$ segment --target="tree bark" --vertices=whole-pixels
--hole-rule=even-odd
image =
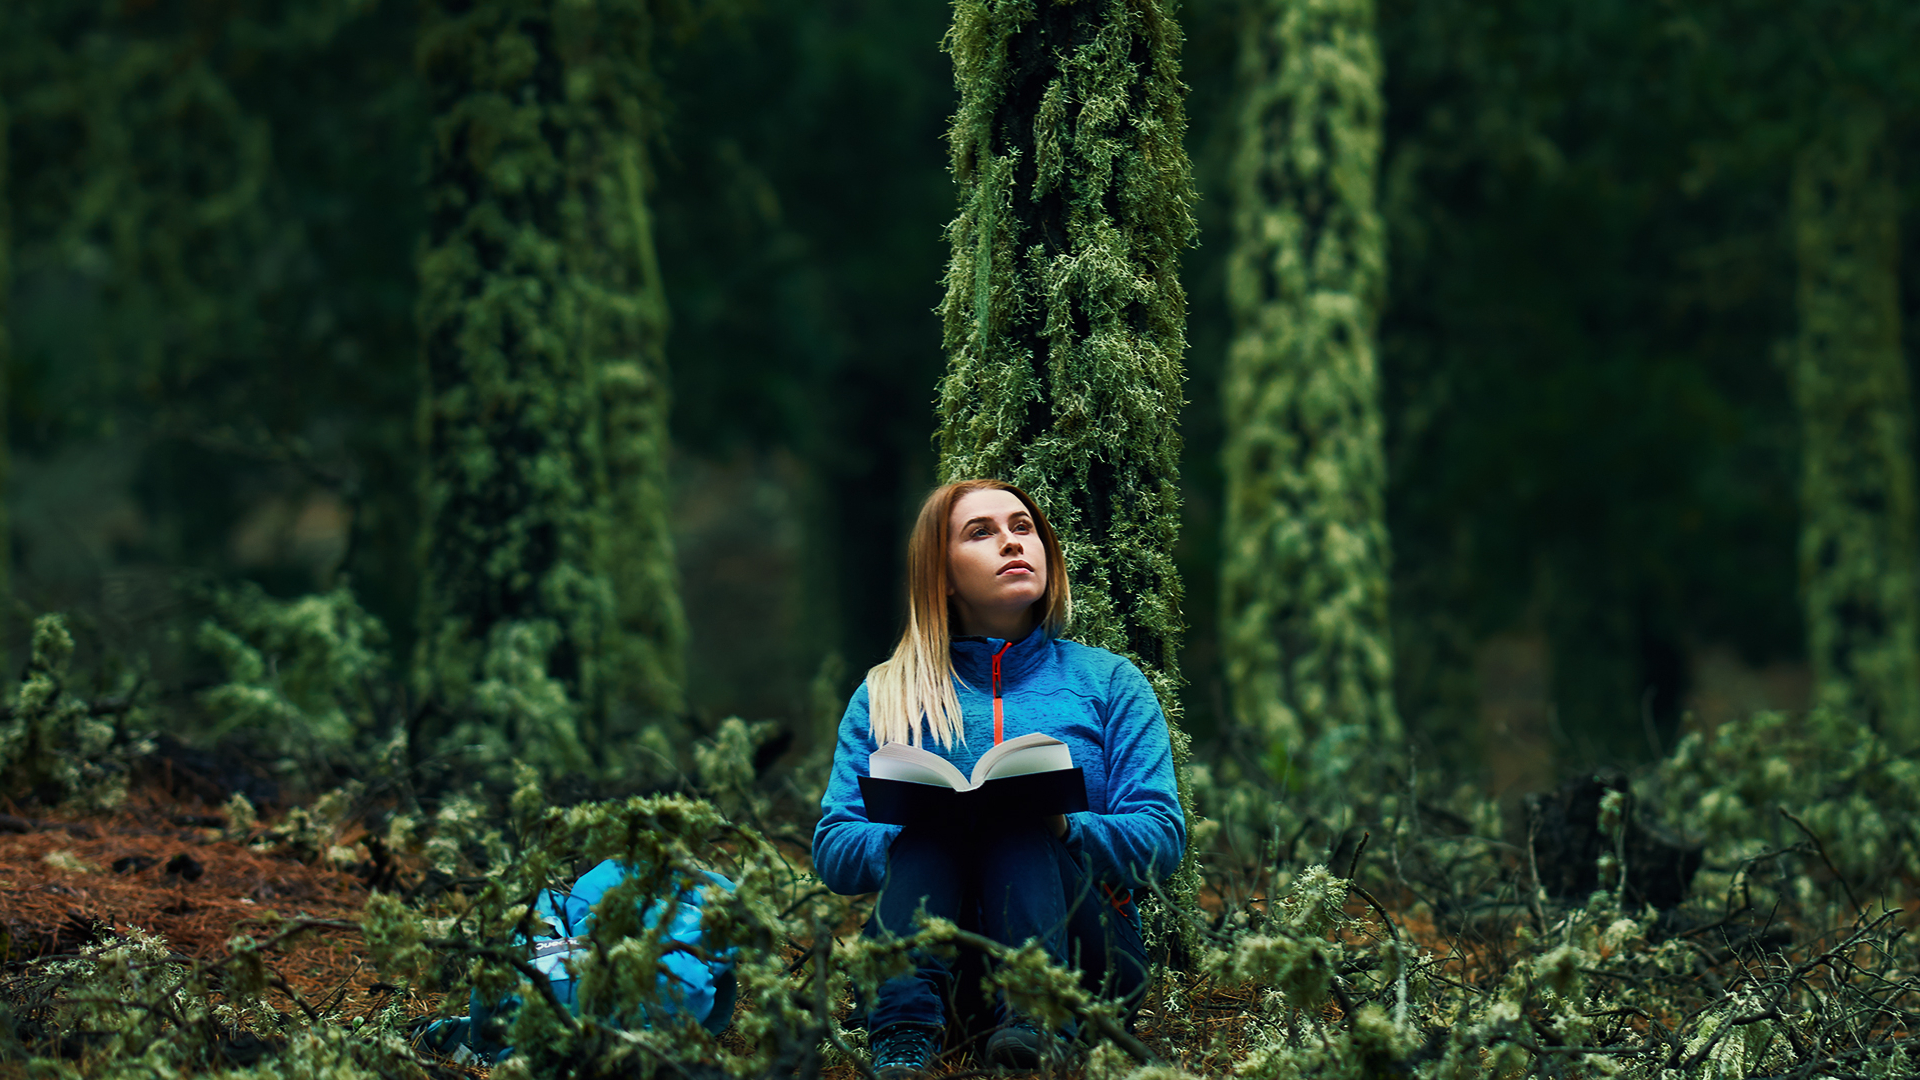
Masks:
[[[1178,412],[1182,404],[1185,297],[1178,278],[1178,254],[1192,239],[1190,174],[1181,139],[1185,122],[1177,62],[1179,29],[1158,0],[1083,0],[1074,4],[962,0],[948,41],[963,101],[951,135],[954,173],[962,189],[962,213],[948,230],[953,249],[943,310],[949,369],[940,386],[942,477],[998,476],[1032,492],[1061,532],[1075,588],[1075,636],[1134,658],[1154,683],[1170,716],[1177,716],[1180,581],[1171,555],[1178,528]]]
[[[664,350],[669,318],[647,199],[652,183],[647,147],[657,125],[656,91],[646,59],[651,54],[654,25],[646,0],[601,0],[593,5],[566,8],[573,16],[561,23],[563,48],[571,80],[570,103],[577,116],[569,151],[569,193],[581,209],[570,217],[569,248],[578,255],[584,279],[582,347],[599,378],[610,520],[608,567],[615,598],[616,628],[606,658],[611,707],[606,735],[616,740],[652,729],[671,732],[684,705],[686,623],[681,605],[669,519],[668,456],[669,377]]]
[[[1371,0],[1262,0],[1242,40],[1240,141],[1232,173],[1234,240],[1229,267],[1229,299],[1236,326],[1224,380],[1226,497],[1221,590],[1222,647],[1235,719],[1265,751],[1276,779],[1299,769],[1325,779],[1345,774],[1398,734],[1387,601],[1389,548],[1384,516],[1385,466],[1374,337],[1385,290],[1384,231],[1375,196],[1382,139],[1382,74]]]
[[[1898,282],[1898,201],[1885,116],[1877,106],[1857,99],[1823,113],[1818,133],[1796,160],[1791,196],[1799,281],[1799,335],[1791,357],[1791,379],[1802,427],[1800,567],[1816,705],[1846,710],[1876,725],[1903,748],[1920,744],[1920,578],[1916,571],[1916,511],[1910,387],[1902,354]]]
[[[1178,670],[1181,586],[1172,556],[1179,525],[1178,456],[1186,303],[1178,275],[1178,255],[1193,239],[1191,176],[1184,148],[1184,88],[1179,79],[1180,30],[1164,0],[959,0],[947,44],[962,101],[950,134],[953,170],[961,191],[961,212],[947,230],[952,249],[943,314],[949,367],[939,389],[941,478],[998,477],[1019,485],[1038,500],[1059,531],[1074,589],[1073,637],[1133,658],[1152,683],[1172,727],[1176,758],[1184,761]]]
[[[595,770],[608,744],[679,706],[681,625],[664,510],[665,391],[660,349],[665,321],[645,211],[645,54],[652,18],[640,0],[566,4],[551,0],[441,0],[430,9],[419,56],[435,112],[428,182],[429,224],[420,264],[425,524],[418,681],[447,719],[433,731],[552,769]]]
[[[0,493],[7,491],[11,467],[8,417],[11,405],[9,381],[7,375],[11,365],[12,327],[10,304],[13,284],[12,261],[14,242],[12,222],[10,154],[11,115],[6,98],[0,95]],[[13,608],[11,521],[7,498],[0,494],[0,670],[10,670],[10,614]]]

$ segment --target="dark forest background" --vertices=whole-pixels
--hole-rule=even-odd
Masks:
[[[1809,703],[1798,571],[1799,426],[1783,358],[1796,329],[1788,179],[1807,79],[1869,63],[1888,33],[1853,4],[1383,1],[1377,19],[1387,78],[1381,204],[1388,228],[1388,293],[1380,334],[1398,702],[1418,756],[1466,768],[1497,790],[1552,782],[1556,770],[1658,758],[1684,726]],[[346,584],[410,657],[419,595],[417,254],[423,242],[429,103],[414,61],[420,14],[410,2],[10,2],[3,53],[12,267],[6,364],[11,662],[22,662],[33,615],[65,611],[101,685],[187,698],[224,678],[192,634],[222,588],[245,580],[286,599]],[[654,237],[670,314],[672,523],[688,626],[687,709],[704,731],[728,715],[775,720],[809,740],[825,687],[842,700],[899,633],[902,536],[933,475],[945,225],[957,212],[944,135],[956,103],[943,4],[842,0],[750,0],[681,13],[655,41]],[[1232,331],[1224,291],[1235,62],[1247,9],[1233,0],[1193,0],[1182,12],[1200,242],[1182,264],[1190,302],[1179,566],[1186,584],[1186,727],[1203,746],[1231,724],[1219,657],[1220,371]],[[1895,151],[1912,147],[1912,99],[1890,104]],[[1908,275],[1900,298],[1909,329],[1920,297]]]

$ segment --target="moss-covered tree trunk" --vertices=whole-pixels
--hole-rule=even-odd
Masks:
[[[11,522],[6,495],[11,464],[9,434],[10,389],[8,375],[11,364],[12,323],[11,314],[13,232],[11,210],[11,165],[9,151],[11,128],[11,116],[5,96],[0,94],[0,672],[10,669],[8,641],[10,618],[13,605],[11,589]]]
[[[1235,718],[1268,753],[1271,772],[1342,775],[1400,730],[1393,699],[1387,600],[1388,541],[1384,518],[1385,467],[1374,336],[1385,288],[1384,230],[1375,200],[1382,135],[1381,67],[1372,0],[1261,0],[1241,41],[1239,142],[1232,175],[1234,236],[1229,268],[1229,298],[1236,327],[1223,382],[1225,505],[1221,591],[1222,648]]]
[[[652,16],[640,1],[445,0],[430,7],[419,55],[434,114],[428,181],[429,230],[421,259],[424,479],[423,587],[417,679],[443,719],[426,732],[486,743],[551,769],[590,769],[615,738],[678,706],[681,627],[664,512],[664,394],[660,349],[664,321],[645,210],[646,54]]]
[[[1796,160],[1792,191],[1800,328],[1790,367],[1803,437],[1801,571],[1816,703],[1845,709],[1878,725],[1902,746],[1920,745],[1920,610],[1911,396],[1902,353],[1897,267],[1898,218],[1890,139],[1883,112],[1867,102],[1854,102],[1823,114],[1818,135]]]
[[[961,100],[949,138],[962,209],[948,230],[952,249],[943,314],[949,367],[939,390],[941,477],[995,476],[1016,483],[1039,499],[1061,534],[1075,595],[1074,637],[1131,656],[1151,680],[1173,727],[1176,755],[1184,758],[1177,659],[1182,591],[1172,555],[1179,520],[1177,419],[1182,402],[1185,299],[1178,275],[1178,254],[1193,239],[1191,175],[1182,141],[1186,121],[1178,65],[1180,30],[1164,0],[959,0],[948,40]]]
[[[606,657],[608,686],[613,702],[607,734],[615,740],[649,731],[660,735],[684,707],[686,625],[679,595],[668,509],[668,371],[664,351],[668,315],[647,200],[651,179],[646,142],[655,134],[656,94],[646,60],[652,52],[653,21],[646,11],[651,0],[601,0],[569,25],[572,39],[565,51],[579,117],[569,150],[570,194],[579,201],[570,218],[569,248],[579,261],[583,304],[582,346],[599,379],[611,530],[608,555],[617,629]]]

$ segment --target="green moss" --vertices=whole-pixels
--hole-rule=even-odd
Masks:
[[[66,804],[74,809],[99,810],[116,806],[124,800],[130,763],[152,747],[142,739],[120,739],[114,727],[71,691],[69,669],[75,645],[62,616],[44,614],[34,622],[28,667],[8,707],[0,712],[0,789],[47,805]]]
[[[420,264],[424,394],[419,426],[425,449],[423,583],[417,675],[423,691],[502,750],[553,768],[585,768],[595,748],[634,734],[680,708],[684,624],[675,590],[665,512],[664,308],[645,205],[647,174],[644,145],[653,118],[645,62],[653,30],[649,5],[621,0],[573,4],[498,1],[433,8],[418,53],[436,114],[429,156],[429,233]]]
[[[12,292],[12,257],[13,245],[10,156],[11,115],[6,97],[0,93],[0,491],[6,490],[11,467],[7,420],[10,404],[9,377],[12,355],[12,332],[9,306]],[[0,544],[4,545],[4,554],[0,554],[0,670],[11,668],[6,645],[8,614],[12,608],[11,569],[11,523],[6,499],[0,497]]]
[[[1155,0],[1086,0],[1076,3],[1036,3],[1031,0],[959,0],[947,41],[962,99],[950,133],[953,172],[961,190],[961,212],[947,230],[952,249],[943,314],[949,369],[939,387],[941,474],[944,479],[991,475],[1019,484],[1039,501],[1059,530],[1076,593],[1072,636],[1131,657],[1148,675],[1172,724],[1177,755],[1184,761],[1177,656],[1182,588],[1172,555],[1179,524],[1178,454],[1186,305],[1177,256],[1193,240],[1191,177],[1182,139],[1186,125],[1178,59],[1181,33],[1168,4]]]
[[[568,244],[579,264],[583,304],[580,348],[597,367],[610,519],[608,571],[614,589],[616,633],[609,644],[606,662],[614,700],[611,735],[634,735],[639,721],[673,715],[683,707],[685,622],[678,594],[673,547],[667,519],[668,384],[664,345],[669,322],[647,200],[651,180],[646,141],[655,134],[657,93],[648,64],[655,27],[651,4],[638,0],[603,0],[599,4],[562,6],[557,25],[567,70],[568,97],[574,119],[569,134]]]
[[[1340,774],[1398,735],[1387,606],[1388,540],[1384,518],[1385,469],[1374,336],[1385,289],[1384,232],[1375,194],[1382,137],[1381,67],[1371,0],[1263,0],[1241,40],[1239,146],[1233,169],[1234,246],[1230,259],[1229,298],[1237,326],[1222,389],[1226,419],[1221,641],[1235,717],[1269,753],[1276,772],[1301,764],[1312,774]]]
[[[388,735],[372,688],[385,682],[389,668],[384,627],[360,606],[347,588],[282,601],[269,596],[254,585],[218,590],[212,598],[217,617],[201,623],[196,641],[220,663],[227,680],[196,695],[212,724],[210,735],[223,736],[244,730],[263,750],[307,764],[356,751],[365,751]]]
[[[1902,354],[1897,269],[1897,195],[1885,118],[1876,107],[1858,103],[1832,110],[1796,163],[1792,187],[1794,235],[1800,270],[1798,297],[1800,330],[1790,361],[1791,380],[1802,423],[1800,564],[1816,702],[1872,722],[1904,748],[1920,742],[1920,575],[1916,573],[1916,511],[1910,388]]]

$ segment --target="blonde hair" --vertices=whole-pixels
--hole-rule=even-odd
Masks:
[[[944,748],[965,740],[962,711],[954,689],[948,587],[949,526],[953,507],[964,495],[983,490],[1002,490],[1013,494],[1026,506],[1044,547],[1047,579],[1043,596],[1034,603],[1049,634],[1059,637],[1070,619],[1071,599],[1064,557],[1057,535],[1036,503],[1017,486],[995,479],[971,479],[943,485],[927,495],[907,543],[907,625],[890,658],[868,670],[870,731],[876,743],[905,742],[920,746],[928,733]]]

